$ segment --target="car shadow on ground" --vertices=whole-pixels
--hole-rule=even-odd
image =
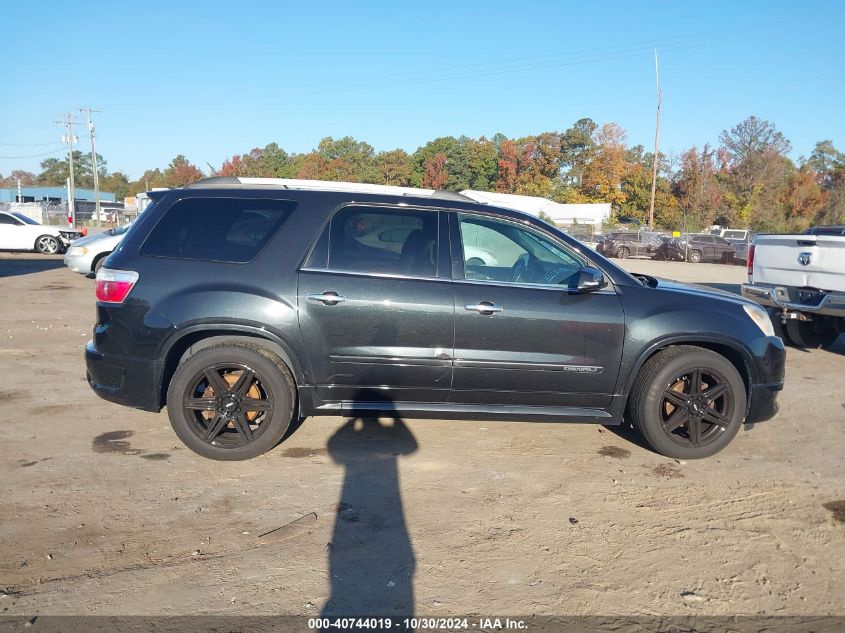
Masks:
[[[327,442],[327,451],[333,460],[345,468],[343,484],[328,552],[331,592],[321,612],[324,617],[356,615],[409,616],[414,613],[414,594],[413,585],[416,561],[406,523],[399,483],[398,457],[416,452],[418,445],[415,438],[402,419],[394,414],[391,419],[384,421],[368,416],[355,417],[346,421]]]
[[[0,277],[9,277],[37,273],[60,268],[64,266],[64,262],[62,256],[49,256],[32,254],[32,255],[4,257],[0,259]]]

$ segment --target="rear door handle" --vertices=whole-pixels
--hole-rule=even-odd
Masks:
[[[314,301],[323,303],[323,304],[332,306],[347,301],[345,297],[339,295],[335,292],[331,291],[327,291],[319,294],[315,293],[306,295],[309,301]]]
[[[483,301],[476,304],[468,304],[464,306],[467,311],[475,311],[482,315],[489,316],[503,311],[503,307],[492,303],[492,302]]]

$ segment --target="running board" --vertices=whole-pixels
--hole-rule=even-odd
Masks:
[[[574,422],[597,423],[612,425],[620,422],[605,410],[576,407],[552,407],[505,405],[479,405],[436,403],[382,401],[375,402],[357,401],[345,401],[341,403],[325,404],[314,409],[314,415],[337,415],[346,416],[379,415],[390,417],[478,420]]]

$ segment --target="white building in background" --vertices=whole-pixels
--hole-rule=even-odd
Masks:
[[[471,190],[462,190],[461,194],[480,202],[512,209],[524,212],[534,216],[539,216],[541,212],[548,216],[558,225],[589,225],[599,228],[601,224],[609,219],[611,211],[611,203],[587,204],[562,204],[540,197]]]

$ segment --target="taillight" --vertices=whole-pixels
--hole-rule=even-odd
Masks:
[[[139,277],[138,273],[133,271],[126,271],[110,269],[103,267],[98,272],[96,276],[96,299],[101,302],[107,303],[120,304],[124,301],[137,281]]]
[[[748,248],[747,261],[747,271],[749,282],[753,281],[753,269],[755,250],[755,244],[750,244]]]

